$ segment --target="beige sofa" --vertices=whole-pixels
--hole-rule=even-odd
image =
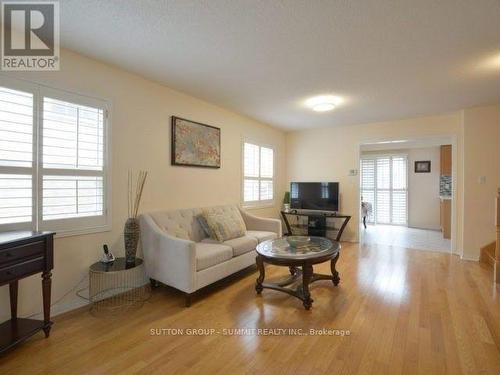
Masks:
[[[261,218],[250,214],[242,210],[236,205],[221,206],[156,212],[140,215],[141,239],[146,273],[153,283],[160,282],[185,292],[186,298],[186,306],[190,305],[192,293],[210,284],[245,268],[255,264],[255,248],[257,244],[268,239],[278,238],[282,235],[281,221],[277,219]],[[246,228],[246,232],[244,236],[223,242],[219,242],[207,237],[199,222],[198,218],[205,210],[233,215],[239,212],[243,218]]]

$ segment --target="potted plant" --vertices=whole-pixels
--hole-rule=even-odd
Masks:
[[[289,193],[288,191],[284,193],[283,204],[283,208],[285,212],[288,212],[290,209],[290,191]]]

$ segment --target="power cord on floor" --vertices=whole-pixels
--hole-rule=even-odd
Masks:
[[[59,303],[60,302],[67,296],[71,293],[75,291],[80,285],[88,276],[86,274],[74,287],[50,305],[52,307]],[[88,287],[88,286],[81,289],[77,290],[75,294],[79,297],[89,302],[89,298],[81,295],[81,292],[89,288]],[[42,312],[37,312],[26,317],[26,318],[30,318],[34,316],[42,314]]]

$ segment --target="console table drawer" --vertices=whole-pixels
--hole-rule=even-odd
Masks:
[[[0,268],[0,284],[26,276],[39,272],[43,272],[45,264],[44,259],[45,258],[42,257],[26,261],[2,268]]]
[[[0,232],[0,287],[9,283],[10,309],[10,319],[0,324],[0,356],[33,335],[42,330],[48,338],[52,324],[50,320],[51,292],[51,271],[53,267],[53,242],[54,232],[32,231],[12,231],[8,232]],[[18,290],[19,280],[40,273],[43,299],[43,320],[19,318],[17,314]]]
[[[22,258],[38,257],[43,256],[45,249],[45,244],[42,240],[37,242],[21,245],[14,247],[8,249],[0,250],[0,268],[3,264],[10,263],[16,261],[21,261]]]

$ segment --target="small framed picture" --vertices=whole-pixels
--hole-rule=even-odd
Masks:
[[[431,171],[431,161],[415,161],[415,170],[414,168],[415,173],[430,173]]]

